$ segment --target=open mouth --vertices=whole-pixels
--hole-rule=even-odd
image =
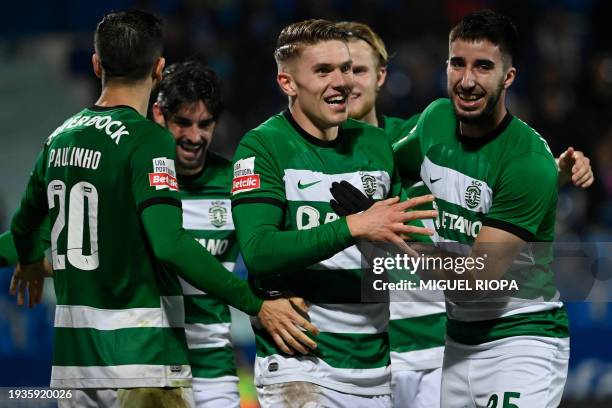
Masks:
[[[341,105],[345,104],[347,100],[347,96],[345,95],[335,95],[324,99],[325,102],[330,105]]]
[[[197,153],[198,152],[204,147],[205,147],[205,143],[203,142],[197,143],[193,143],[186,141],[179,141],[177,144],[181,149],[187,152],[193,153]]]
[[[485,95],[479,94],[467,94],[459,93],[457,94],[461,100],[468,102],[473,102],[478,100],[482,98]]]

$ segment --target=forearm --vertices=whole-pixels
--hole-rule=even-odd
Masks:
[[[0,267],[17,264],[18,260],[18,256],[15,247],[14,241],[11,232],[7,231],[0,235]]]
[[[17,257],[16,261],[26,264],[31,264],[41,261],[44,257],[44,246],[41,237],[40,223],[36,217],[29,218],[20,208],[12,219],[10,232],[12,236],[13,243]],[[42,221],[42,216],[39,220]]]
[[[259,204],[246,204],[235,206],[233,212],[238,237],[242,253],[250,274],[256,277],[263,277],[288,271],[303,268],[329,258],[354,243],[344,217],[329,223],[305,230],[297,230],[281,231],[280,226],[282,222],[282,210],[274,206],[264,203]]]
[[[181,210],[169,205],[155,205],[144,210],[141,217],[154,252],[157,258],[172,271],[195,287],[215,296],[224,302],[241,310],[250,315],[257,315],[262,305],[262,300],[254,295],[247,283],[228,271],[192,237],[181,228],[171,227],[182,223]]]

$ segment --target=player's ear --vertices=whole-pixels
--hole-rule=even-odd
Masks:
[[[386,66],[382,66],[378,68],[377,77],[377,91],[379,91],[381,87],[382,87],[386,80],[387,72],[387,68]]]
[[[101,79],[102,77],[103,71],[100,60],[96,53],[95,53],[93,54],[92,55],[92,64],[93,70],[96,76],[97,77]]]
[[[277,75],[277,82],[282,91],[286,94],[291,97],[297,95],[295,83],[292,76],[290,72],[283,68],[280,68]]]
[[[151,110],[153,119],[156,123],[160,125],[165,127],[165,118],[162,112],[161,108],[157,102],[155,102],[152,106]]]
[[[511,86],[515,79],[517,71],[515,67],[511,66],[511,67],[507,69],[503,85],[504,89],[508,89]]]
[[[161,80],[163,75],[163,71],[165,66],[165,59],[164,57],[160,57],[155,63],[154,68],[152,72],[152,78],[154,82],[157,82]]]

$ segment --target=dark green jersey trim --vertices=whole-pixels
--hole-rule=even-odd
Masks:
[[[480,137],[472,137],[461,134],[460,127],[460,121],[457,119],[456,133],[458,140],[462,143],[467,147],[477,149],[483,146],[492,141],[504,132],[514,117],[510,113],[509,111],[506,111],[506,114],[501,122],[495,129],[488,133]]]
[[[527,230],[521,227],[511,223],[501,220],[490,218],[486,218],[483,222],[483,226],[491,227],[503,230],[512,234],[518,237],[527,242],[533,242],[535,235]]]
[[[328,141],[322,140],[310,134],[299,125],[295,120],[289,110],[283,111],[283,115],[294,128],[298,134],[304,138],[308,142],[316,146],[327,148],[333,148],[337,146],[342,142],[343,138],[343,129],[341,125],[338,128],[338,132],[337,136],[334,140]]]
[[[278,207],[284,210],[285,205],[282,201],[274,198],[266,197],[246,197],[232,200],[232,209],[238,205],[243,204],[255,204],[259,203],[270,204]]]
[[[108,111],[122,108],[126,108],[132,110],[137,113],[140,114],[134,107],[126,105],[106,106],[105,106],[94,105],[86,109],[93,111],[100,112],[104,112]]]

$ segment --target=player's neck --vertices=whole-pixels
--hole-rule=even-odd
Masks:
[[[177,162],[176,165],[176,171],[178,176],[181,177],[187,177],[198,176],[202,174],[205,168],[205,162],[203,162],[201,166],[195,169],[188,169],[182,168]]]
[[[377,115],[375,107],[373,107],[368,113],[358,120],[367,123],[376,127],[378,127],[379,124]]]
[[[501,98],[491,115],[476,122],[466,122],[460,121],[460,133],[464,136],[475,138],[479,138],[491,133],[493,131],[500,125],[506,116],[507,110]]]
[[[140,84],[129,84],[131,85],[109,81],[104,84],[100,97],[96,102],[96,105],[106,107],[110,107],[120,105],[124,105],[129,106],[135,109],[142,115],[146,117],[147,111],[152,85],[148,82],[144,82]]]
[[[320,126],[316,124],[300,109],[294,105],[290,107],[290,112],[296,123],[305,131],[309,134],[318,139],[328,142],[335,140],[337,138],[339,126],[337,125],[329,127]]]

